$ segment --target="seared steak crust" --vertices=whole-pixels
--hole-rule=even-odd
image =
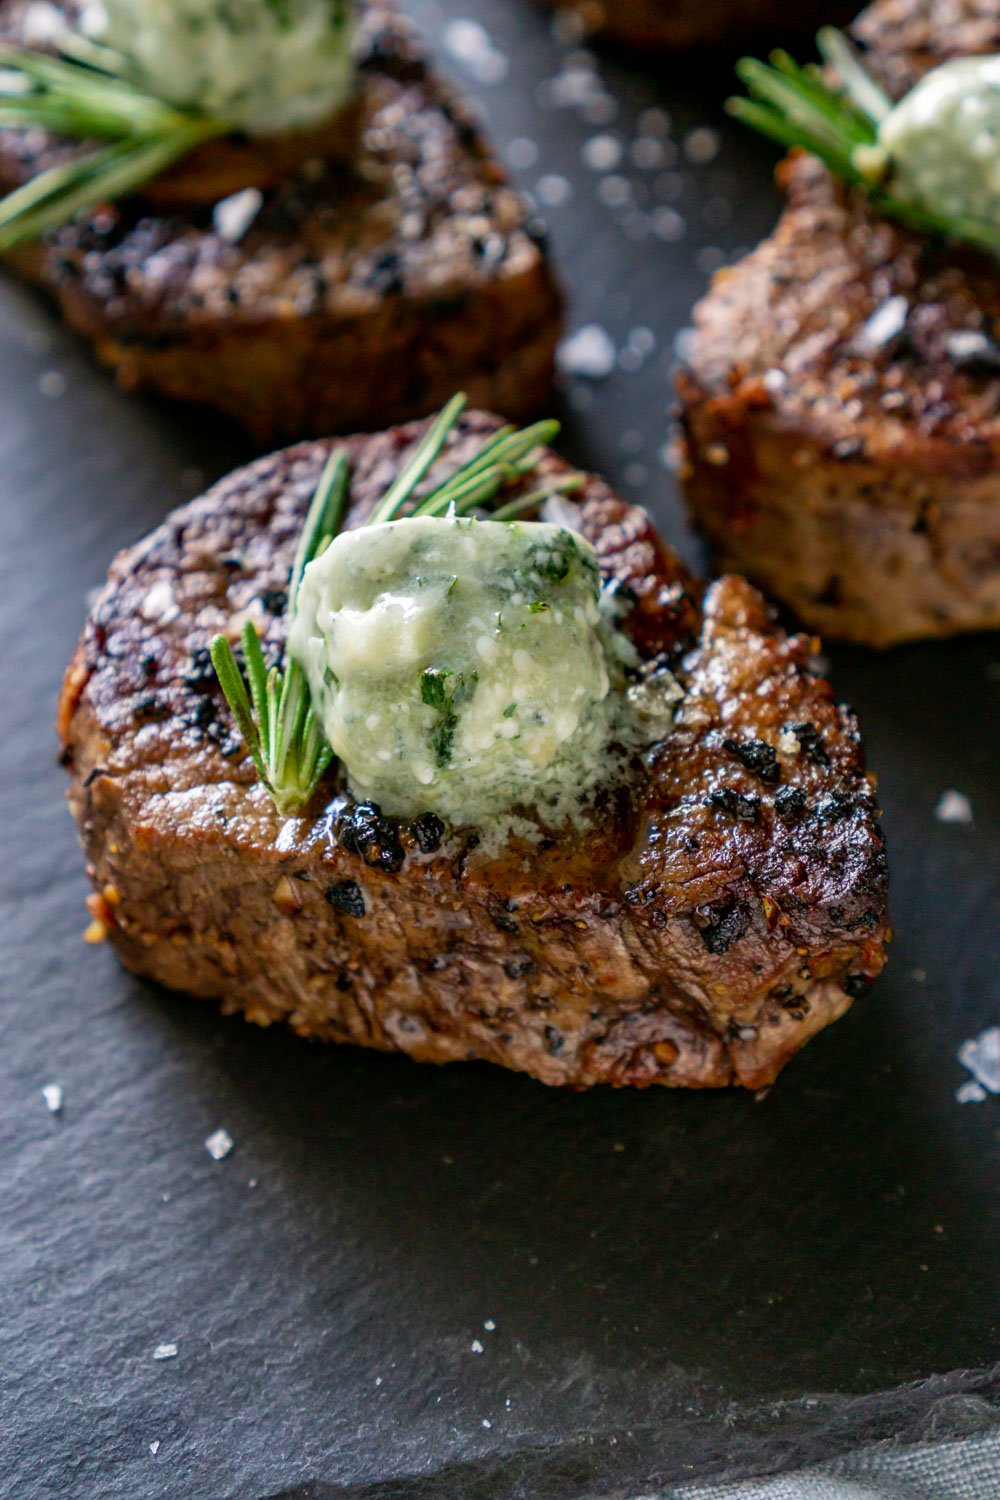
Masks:
[[[767,32],[814,31],[819,25],[835,23],[848,17],[852,8],[842,0],[808,0],[791,7],[781,0],[687,0],[547,0],[551,3],[578,12],[588,33],[598,33],[630,46],[676,49],[733,45]]]
[[[561,303],[539,239],[468,108],[428,67],[421,45],[389,0],[361,0],[358,42],[359,96],[341,128],[311,138],[309,159],[293,161],[303,146],[289,138],[241,150],[240,142],[209,146],[150,188],[148,196],[103,209],[8,258],[16,269],[53,295],[66,319],[90,341],[124,386],[217,407],[244,425],[263,444],[324,432],[367,428],[435,410],[458,388],[517,417],[534,412],[549,395]],[[0,189],[7,190],[75,150],[40,132],[0,131]],[[248,182],[266,189],[260,210],[237,243],[216,231],[209,196]],[[23,40],[25,7],[17,0],[0,0],[0,36]],[[193,201],[174,207],[162,200],[187,194]]]
[[[984,255],[936,245],[876,216],[863,196],[845,190],[812,158],[794,154],[778,171],[789,203],[775,233],[744,261],[718,274],[695,314],[695,332],[679,387],[685,443],[682,477],[691,510],[725,565],[740,568],[825,634],[874,645],[1000,626],[1000,347],[995,338],[1000,292],[995,263]],[[902,89],[940,52],[972,34],[986,47],[1000,46],[1000,21],[993,5],[993,31],[983,28],[980,6],[891,4],[873,7],[857,25],[872,47],[891,43],[913,49],[881,60],[882,75]],[[959,11],[969,18],[967,28],[934,29]]]
[[[67,674],[61,713],[71,798],[96,892],[91,906],[129,968],[265,1024],[282,1019],[302,1034],[403,1051],[422,1061],[485,1058],[555,1084],[766,1085],[809,1036],[841,1013],[882,967],[886,925],[884,847],[854,719],[809,670],[810,642],[777,631],[757,593],[740,578],[723,578],[703,592],[655,535],[647,517],[591,476],[581,496],[580,524],[632,606],[628,624],[642,657],[670,664],[686,690],[673,733],[653,750],[630,795],[608,795],[593,828],[483,856],[471,830],[447,834],[431,810],[410,827],[353,804],[333,779],[305,816],[282,819],[255,780],[213,679],[205,650],[213,633],[254,617],[270,653],[282,649],[284,590],[303,513],[331,443],[292,447],[237,472],[116,559]],[[355,524],[396,474],[422,423],[349,442]],[[440,463],[450,468],[495,419],[472,414]],[[550,454],[545,471],[568,468]]]

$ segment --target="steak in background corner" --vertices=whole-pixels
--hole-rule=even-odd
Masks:
[[[970,250],[941,247],[874,214],[866,198],[841,185],[813,158],[795,152],[777,170],[788,204],[774,233],[744,260],[719,272],[694,314],[695,331],[678,385],[684,440],[681,483],[694,520],[709,540],[721,565],[744,572],[823,635],[875,646],[1000,627],[1000,276],[995,260]],[[865,11],[853,28],[870,68],[898,95],[949,55],[1000,51],[1000,8],[991,0],[884,0]]]
[[[770,36],[774,41],[795,31],[812,35],[823,24],[843,24],[853,15],[854,5],[841,0],[800,0],[799,5],[790,5],[784,0],[687,0],[546,0],[547,4],[577,14],[587,35],[599,35],[627,46],[671,50],[716,47],[736,47],[750,40]]]
[[[815,643],[777,630],[759,594],[739,577],[699,586],[657,537],[647,516],[589,475],[580,496],[579,523],[632,607],[625,626],[643,658],[670,665],[685,691],[672,732],[652,751],[631,795],[608,799],[594,828],[484,857],[471,830],[448,837],[433,815],[407,827],[353,804],[332,776],[305,817],[282,820],[254,776],[206,658],[211,635],[251,611],[270,656],[282,652],[284,594],[299,528],[331,444],[323,441],[279,452],[233,474],[116,559],[66,675],[60,718],[73,807],[94,889],[90,907],[129,969],[264,1024],[283,1020],[300,1034],[406,1053],[424,1062],[484,1059],[560,1085],[766,1086],[810,1036],[841,1014],[882,968],[887,935],[885,850],[856,722],[809,667]],[[417,424],[349,442],[354,522],[376,502],[426,428]],[[473,413],[463,418],[433,477],[444,477],[498,422]],[[573,472],[550,453],[540,463],[543,476]]]
[[[67,322],[88,340],[122,386],[219,409],[245,427],[262,447],[322,433],[370,429],[437,410],[459,388],[477,403],[519,419],[537,414],[550,398],[562,303],[538,232],[465,103],[428,66],[423,46],[391,0],[359,0],[359,98],[344,127],[317,142],[316,154],[266,191],[261,206],[236,242],[216,231],[210,206],[200,199],[215,170],[248,167],[227,143],[211,143],[138,195],[11,252],[7,263],[54,298]],[[8,191],[66,155],[66,145],[39,131],[0,130],[0,192]],[[0,39],[18,44],[27,11],[21,0],[0,0]],[[261,172],[274,174],[289,136],[259,145]],[[186,183],[199,193],[196,205],[177,205]]]

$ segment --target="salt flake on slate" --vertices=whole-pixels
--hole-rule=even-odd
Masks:
[[[973,823],[973,812],[971,804],[967,796],[953,789],[949,789],[942,794],[935,808],[935,817],[942,823],[967,825]]]
[[[958,1051],[958,1061],[972,1074],[974,1082],[968,1081],[958,1092],[965,1095],[959,1102],[980,1102],[986,1097],[986,1093],[1000,1094],[1000,1025],[986,1029],[977,1036],[964,1042]],[[978,1087],[979,1093],[973,1092]]]
[[[496,1327],[495,1319],[489,1318],[484,1321],[483,1328],[489,1332],[495,1331]]]
[[[51,1083],[42,1087],[42,1095],[48,1109],[52,1114],[57,1115],[63,1111],[64,1094],[62,1086],[57,1083]]]
[[[507,75],[509,66],[507,57],[496,46],[486,29],[477,21],[465,18],[457,18],[446,25],[442,38],[444,47],[477,83],[488,85],[494,85],[503,82]]]
[[[536,196],[539,203],[546,207],[560,207],[565,205],[572,196],[572,187],[568,179],[560,174],[550,173],[540,178],[536,185]]]
[[[593,137],[584,144],[581,154],[584,164],[592,170],[600,172],[611,171],[620,164],[622,157],[622,145],[617,138],[609,134],[601,134]]]
[[[230,1154],[235,1144],[225,1129],[219,1128],[210,1135],[204,1142],[205,1148],[214,1161],[220,1161]]]
[[[161,1445],[160,1440],[154,1440],[148,1445],[150,1453],[155,1457],[159,1451]]]
[[[558,364],[564,374],[597,380],[606,378],[614,370],[616,359],[616,349],[613,341],[605,329],[595,323],[583,326],[561,344],[558,353]]]
[[[484,1353],[484,1344],[477,1338],[472,1341],[470,1348],[472,1353],[479,1354]]]
[[[172,1342],[158,1344],[155,1348],[152,1356],[155,1361],[160,1361],[170,1359],[177,1357],[178,1351],[178,1345]]]

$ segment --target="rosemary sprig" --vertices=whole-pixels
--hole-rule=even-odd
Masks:
[[[879,127],[892,108],[892,101],[865,69],[845,36],[831,27],[822,29],[816,39],[826,68],[800,65],[782,50],[772,53],[768,63],[745,57],[736,68],[751,97],[730,98],[726,107],[733,116],[783,146],[802,148],[821,159],[835,176],[866,193],[878,213],[925,234],[958,240],[989,251],[1000,250],[1000,224],[967,215],[952,215],[898,195],[892,188],[892,159],[879,141]]]
[[[0,200],[0,253],[67,223],[83,211],[133,192],[199,145],[228,131],[227,123],[189,109],[180,109],[150,95],[130,79],[123,59],[120,74],[108,71],[120,60],[109,49],[89,48],[82,58],[50,56],[0,44],[0,128],[43,128],[74,140],[108,142],[44,171]]]
[[[250,689],[249,697],[231,645],[224,635],[214,637],[209,651],[220,685],[249,750],[258,775],[283,815],[308,803],[333,756],[313,709],[305,673],[297,661],[289,662],[284,672],[273,666],[268,672],[256,626],[248,620],[241,631],[244,665]],[[287,618],[291,622],[303,573],[308,563],[323,552],[341,527],[347,503],[349,470],[345,453],[339,449],[331,455],[311,503],[295,557],[288,593]]]
[[[218,680],[251,756],[257,774],[283,816],[306,806],[333,757],[312,706],[306,675],[297,661],[268,670],[255,624],[247,620],[241,633],[245,680],[229,640],[221,634],[214,638],[209,649]],[[466,397],[458,394],[438,415],[393,484],[368,516],[367,525],[409,517],[464,516],[493,500],[504,487],[535,469],[538,448],[552,441],[559,432],[559,422],[540,422],[521,431],[505,426],[485,440],[469,460],[419,499],[416,491],[445,446],[466,404]],[[349,465],[344,449],[332,453],[312,500],[293,563],[285,617],[290,628],[307,564],[324,552],[341,529],[349,495]],[[543,484],[492,512],[493,519],[509,521],[540,506],[551,495],[568,493],[582,486],[583,477],[575,475]]]

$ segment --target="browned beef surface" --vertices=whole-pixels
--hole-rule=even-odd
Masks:
[[[626,794],[607,795],[588,834],[553,831],[543,843],[517,843],[489,859],[477,848],[474,830],[443,830],[432,816],[407,827],[358,810],[332,774],[305,816],[282,819],[254,778],[206,659],[211,635],[253,617],[275,656],[282,648],[284,590],[307,503],[331,443],[296,446],[238,471],[116,560],[67,673],[61,717],[73,804],[95,890],[91,906],[129,968],[264,1023],[285,1021],[302,1034],[403,1051],[422,1061],[485,1058],[555,1084],[765,1085],[813,1032],[841,1014],[881,968],[887,931],[884,849],[856,723],[808,666],[813,643],[778,631],[757,592],[738,577],[700,587],[657,538],[646,515],[590,476],[581,497],[580,524],[632,604],[626,623],[643,658],[671,664],[686,692],[672,733],[651,751]],[[351,440],[353,523],[359,520],[396,473],[423,425]],[[452,467],[495,419],[469,415],[437,471]],[[545,471],[567,469],[550,454]]]
[[[66,319],[89,339],[123,385],[218,408],[245,425],[262,444],[325,432],[373,428],[438,408],[457,388],[516,417],[535,411],[549,395],[560,314],[559,295],[527,213],[465,104],[428,67],[423,48],[390,0],[361,0],[358,43],[359,94],[345,122],[307,141],[314,154],[299,160],[304,145],[288,137],[252,148],[229,142],[209,147],[140,198],[100,210],[10,257],[12,265],[55,297]],[[66,155],[66,145],[40,132],[0,131],[0,190],[17,184]],[[262,208],[237,244],[216,232],[209,193],[255,181],[265,190]],[[21,0],[0,0],[0,34],[18,41],[25,11]],[[174,197],[190,192],[197,201],[164,206],[165,182]]]
[[[861,195],[844,190],[816,160],[799,155],[782,165],[778,176],[789,202],[775,233],[744,261],[719,273],[695,314],[696,331],[680,390],[686,445],[682,476],[692,512],[726,566],[739,567],[823,633],[875,644],[1000,626],[1000,347],[996,337],[1000,284],[994,259],[936,243],[879,218]],[[1000,45],[1000,12],[993,6],[992,32],[983,26],[982,5],[885,3],[864,14],[856,28],[876,51],[881,73],[899,83],[913,81],[934,51],[942,56],[962,44]]]

